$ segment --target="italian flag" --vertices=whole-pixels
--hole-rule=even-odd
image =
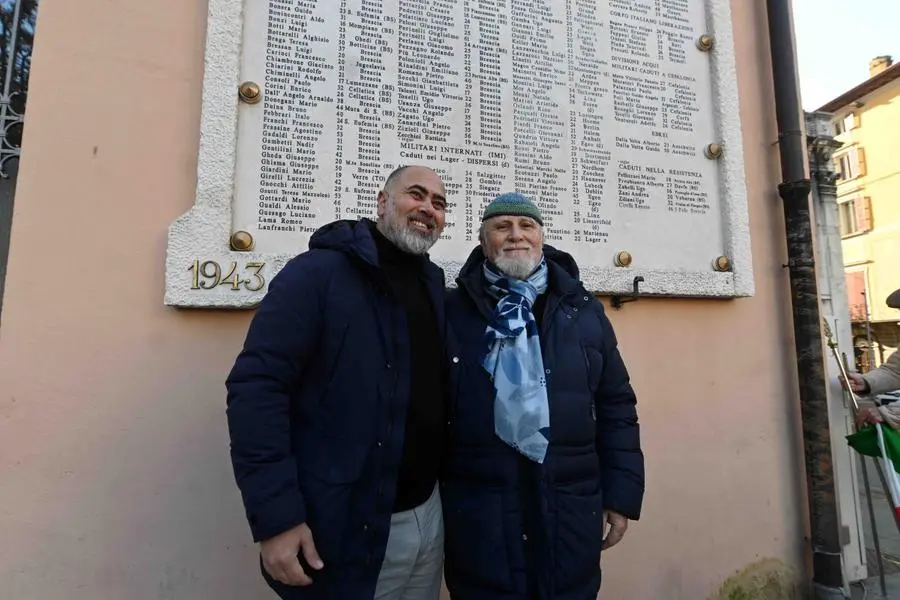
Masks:
[[[900,433],[883,424],[866,427],[846,437],[851,447],[864,455],[882,459],[885,465],[884,474],[887,482],[892,503],[896,515],[900,518]]]

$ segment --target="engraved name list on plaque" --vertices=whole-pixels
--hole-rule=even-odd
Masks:
[[[515,189],[532,197],[543,211],[547,243],[571,253],[578,261],[585,286],[602,294],[630,293],[635,276],[642,276],[641,292],[669,296],[733,297],[753,294],[739,115],[728,0],[246,0],[211,0],[196,206],[172,225],[167,263],[167,303],[178,306],[250,307],[259,301],[269,280],[291,257],[307,249],[310,234],[329,221],[375,216],[377,194],[388,172],[404,163],[429,165],[443,177],[449,202],[446,229],[430,254],[452,280],[477,240],[481,212],[494,195]]]

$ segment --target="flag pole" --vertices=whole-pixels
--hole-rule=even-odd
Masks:
[[[880,541],[878,533],[870,484],[868,476],[865,455],[860,455],[860,462],[874,546],[878,563],[879,579],[882,594],[886,599],[887,595],[883,556],[881,552]],[[828,345],[838,365],[850,396],[853,403],[852,416],[852,428],[854,432],[858,430],[856,423],[856,417],[860,409],[858,400],[855,394],[851,389],[845,366],[838,353],[836,341],[833,336],[829,324],[823,319],[824,328]],[[873,459],[879,477],[886,492],[890,495],[885,477],[881,471],[877,459]],[[895,517],[896,523],[896,512],[891,505],[891,512]],[[900,530],[900,523],[897,523],[899,532]]]

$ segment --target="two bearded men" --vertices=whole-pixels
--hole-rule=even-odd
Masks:
[[[259,542],[261,574],[281,599],[438,600],[443,575],[453,598],[495,600],[594,599],[601,584],[600,554],[623,539],[629,520],[639,519],[644,490],[644,470],[634,392],[611,325],[600,302],[582,286],[573,256],[544,243],[543,220],[536,204],[519,192],[501,194],[485,208],[476,246],[448,291],[443,272],[426,254],[443,232],[447,203],[444,185],[436,172],[422,165],[394,170],[379,193],[377,220],[340,220],[324,226],[311,237],[308,250],[295,257],[276,275],[250,326],[243,347],[227,379],[227,415],[234,472],[254,541]]]

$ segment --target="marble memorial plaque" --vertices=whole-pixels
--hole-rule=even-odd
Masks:
[[[272,276],[293,256],[305,250],[311,233],[331,220],[375,217],[377,191],[390,171],[403,164],[425,164],[441,173],[450,203],[445,232],[430,254],[452,281],[476,242],[483,207],[499,192],[518,190],[532,197],[543,210],[546,242],[575,256],[586,287],[602,294],[628,293],[639,275],[641,293],[672,296],[729,297],[753,295],[753,283],[729,0],[210,0],[197,201],[170,229],[166,303],[175,306],[250,307],[259,302]],[[252,236],[252,249],[234,250],[229,241],[236,231]],[[250,102],[240,101],[238,91],[247,81],[256,84],[261,94]]]

